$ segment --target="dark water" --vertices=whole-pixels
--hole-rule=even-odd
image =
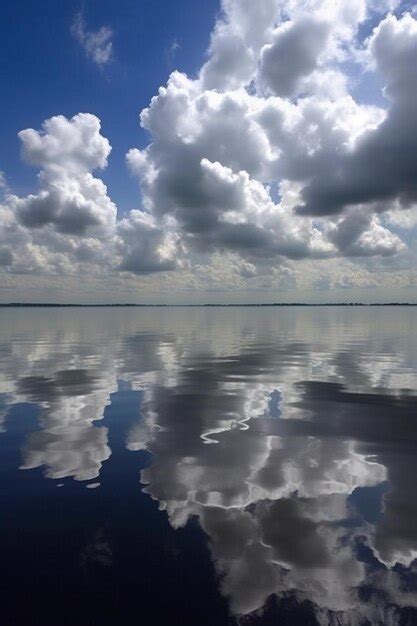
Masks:
[[[0,310],[1,623],[7,626],[153,625],[222,626],[228,624],[417,625],[417,308],[354,308],[74,310]]]

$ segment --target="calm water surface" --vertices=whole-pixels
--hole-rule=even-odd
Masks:
[[[37,309],[0,311],[1,623],[7,626],[116,626],[165,624],[190,626],[257,625],[416,625],[417,616],[417,308],[297,308],[272,309]]]

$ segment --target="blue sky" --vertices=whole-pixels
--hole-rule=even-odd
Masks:
[[[4,86],[0,107],[1,168],[14,191],[21,196],[32,191],[36,183],[36,170],[21,161],[17,133],[24,128],[38,128],[42,121],[58,113],[70,117],[79,112],[93,112],[101,119],[104,133],[109,139],[113,148],[108,167],[102,177],[121,212],[139,206],[138,184],[126,172],[125,155],[130,147],[146,144],[146,133],[139,127],[138,112],[147,105],[174,67],[193,75],[202,63],[219,5],[217,0],[205,0],[197,4],[195,0],[117,0],[90,0],[86,2],[75,2],[68,0],[44,0],[40,5],[32,0],[3,0],[0,27],[0,51],[2,59],[1,79]],[[113,29],[114,55],[112,62],[100,68],[86,57],[81,47],[71,34],[71,26],[79,11],[83,13],[88,30],[95,31],[106,24]]]

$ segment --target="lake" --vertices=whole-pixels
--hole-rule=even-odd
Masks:
[[[263,625],[410,625],[417,622],[417,307],[327,307],[260,308],[48,308],[0,310],[0,365],[1,585],[2,623],[6,626],[114,626],[167,624],[184,626]]]

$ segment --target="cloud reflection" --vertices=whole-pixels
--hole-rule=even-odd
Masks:
[[[142,391],[141,417],[137,416],[126,438],[127,454],[144,449],[152,454],[152,462],[140,475],[144,490],[164,509],[174,529],[183,526],[195,516],[206,533],[222,593],[228,598],[233,615],[253,615],[269,606],[272,598],[293,599],[310,607],[318,624],[400,624],[403,607],[416,607],[417,596],[411,583],[417,555],[417,504],[413,496],[416,470],[417,342],[413,311],[364,311],[294,310],[169,311],[101,313],[85,336],[85,312],[59,320],[47,331],[38,319],[38,340],[13,341],[7,357],[9,376],[1,391],[17,402],[32,402],[42,407],[38,431],[28,434],[23,450],[23,469],[45,466],[46,477],[90,480],[99,476],[102,465],[110,456],[107,427],[98,426],[119,379],[127,380],[132,391]],[[362,506],[371,506],[371,498],[358,498],[364,487],[374,493],[378,514],[365,515]],[[9,323],[10,338],[17,337],[17,323]]]

